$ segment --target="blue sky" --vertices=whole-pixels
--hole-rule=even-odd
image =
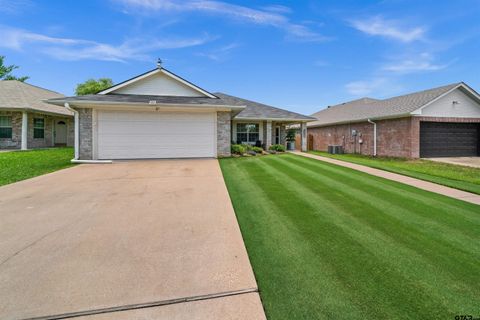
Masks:
[[[154,68],[157,57],[161,57],[166,68],[212,92],[219,91],[308,114],[333,104],[365,96],[382,98],[459,81],[463,81],[480,91],[480,43],[480,0],[436,1],[385,0],[381,1],[266,1],[138,0],[66,1],[0,0],[0,55],[7,55],[7,62],[21,66],[15,74],[31,76],[28,82],[72,96],[76,84],[90,78],[109,77],[119,82]]]

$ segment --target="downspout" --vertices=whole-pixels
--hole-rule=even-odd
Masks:
[[[65,108],[70,111],[74,113],[74,158],[72,161],[78,160],[79,158],[79,112],[76,110],[71,108],[68,102],[67,101],[64,105]]]
[[[373,155],[375,158],[377,155],[377,123],[372,121],[373,120],[369,119],[367,121],[372,124],[374,125],[374,135],[373,144],[374,148]]]

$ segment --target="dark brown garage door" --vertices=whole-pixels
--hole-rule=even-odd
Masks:
[[[475,123],[447,123],[425,122],[420,122],[420,157],[443,157],[466,156],[479,156],[479,124]]]

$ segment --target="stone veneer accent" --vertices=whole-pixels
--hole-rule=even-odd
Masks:
[[[0,139],[0,149],[21,149],[22,116],[22,112],[4,111],[0,111],[0,116],[12,116],[12,139]]]
[[[78,109],[79,115],[79,159],[84,160],[93,160],[93,151],[92,147],[93,135],[93,116],[92,118],[93,113],[91,108],[84,108]]]
[[[218,111],[217,114],[217,157],[226,157],[231,156],[231,113],[229,112]]]
[[[67,146],[73,146],[74,142],[74,128],[73,117],[68,118],[68,117],[45,115],[44,114],[28,112],[27,149],[51,147],[54,146],[53,134],[54,128],[53,122],[62,120],[66,122],[67,126]],[[22,127],[22,112],[16,111],[0,111],[0,115],[11,116],[12,118],[12,139],[0,139],[0,149],[21,149]],[[33,131],[34,133],[33,122],[33,118],[42,118],[45,122],[44,138],[37,139],[33,138]]]

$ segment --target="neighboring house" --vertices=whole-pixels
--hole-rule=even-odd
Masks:
[[[82,160],[202,157],[221,157],[230,155],[231,142],[255,144],[260,143],[266,148],[275,143],[285,144],[285,126],[293,123],[302,124],[305,150],[306,148],[306,122],[313,118],[277,108],[219,93],[213,94],[187,81],[160,66],[155,69],[106,89],[98,94],[73,97],[51,99],[47,102],[60,106],[66,106],[74,110],[78,126],[75,158]]]
[[[413,158],[425,157],[480,156],[480,95],[463,82],[382,100],[364,98],[329,107],[312,115],[319,120],[308,123],[309,142],[313,149],[326,151],[329,145],[342,145],[346,153],[359,153],[367,155],[374,155]]]
[[[15,80],[4,80],[0,82],[0,149],[27,149],[69,145],[73,145],[74,139],[73,113],[65,108],[48,104],[42,101],[43,99],[60,98],[64,95],[45,89]]]

